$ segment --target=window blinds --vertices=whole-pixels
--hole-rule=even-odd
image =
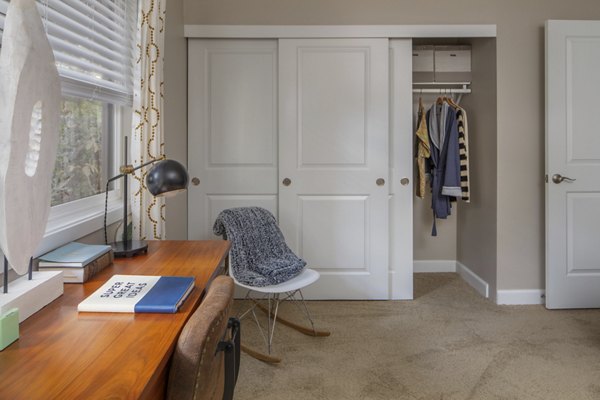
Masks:
[[[132,104],[132,79],[136,13],[137,9],[136,0],[38,0],[38,9],[45,27],[49,41],[54,52],[57,67],[62,79],[63,94],[97,99],[120,104]],[[0,0],[0,36],[1,36],[9,0]]]

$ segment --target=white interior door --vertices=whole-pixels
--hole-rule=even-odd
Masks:
[[[548,179],[546,186],[546,307],[551,308],[600,308],[600,236],[598,232],[600,225],[600,126],[598,122],[598,105],[597,96],[600,92],[600,21],[548,21],[546,25],[546,172]],[[574,179],[560,182],[561,176]]]
[[[188,193],[188,238],[192,240],[217,238],[212,234],[212,226],[219,212],[227,208],[245,206],[260,206],[269,210],[277,217],[277,42],[273,40],[195,40],[188,40],[188,162],[189,174],[192,180]]]
[[[388,299],[388,206],[389,202],[388,121],[388,39],[281,39],[279,43],[279,120],[280,132],[279,159],[279,222],[289,246],[312,267],[321,273],[321,279],[304,291],[306,297],[325,299]]]

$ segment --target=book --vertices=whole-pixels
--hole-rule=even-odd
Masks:
[[[183,303],[193,289],[195,281],[193,277],[165,276],[123,275],[114,275],[98,289],[78,305],[78,312],[112,312],[135,313],[175,313]]]
[[[84,266],[111,250],[111,246],[107,245],[92,245],[75,242],[71,242],[39,257],[39,267],[74,267],[76,268]]]
[[[60,264],[56,264],[56,266],[48,267],[44,267],[40,266],[39,269],[43,271],[63,271],[63,283],[83,283],[90,279],[93,276],[108,266],[111,265],[114,260],[114,252],[111,250],[82,267],[60,266]]]

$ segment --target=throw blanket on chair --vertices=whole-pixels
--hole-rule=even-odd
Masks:
[[[282,283],[298,275],[307,263],[298,257],[289,249],[273,215],[268,211],[259,207],[244,207],[227,209],[221,212],[214,223],[213,231],[216,235],[223,236],[232,243],[230,252],[232,273],[239,282],[247,285],[259,287]]]

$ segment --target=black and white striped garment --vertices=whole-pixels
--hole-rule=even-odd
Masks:
[[[457,108],[457,121],[458,133],[459,149],[460,169],[461,191],[463,201],[470,202],[470,190],[469,167],[468,138],[468,129],[467,112],[461,108]]]

